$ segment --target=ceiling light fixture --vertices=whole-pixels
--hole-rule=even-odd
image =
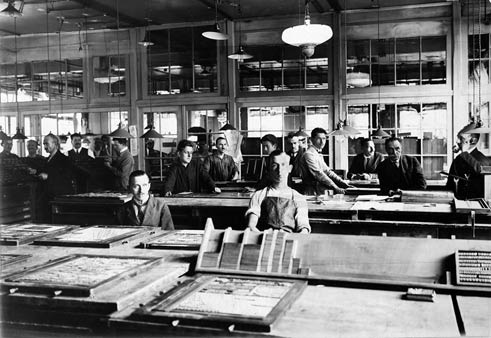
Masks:
[[[242,16],[242,11],[241,7],[240,0],[239,1],[237,7],[239,20],[238,18],[239,34],[239,46],[237,50],[234,54],[228,55],[228,58],[241,62],[245,60],[253,58],[253,56],[245,52],[244,47],[243,47],[241,38],[242,36],[241,28],[241,24],[240,20]]]
[[[22,15],[24,5],[24,1],[22,0],[19,9],[16,9],[14,5],[14,2],[16,1],[9,0],[8,3],[7,7],[0,12],[2,14],[6,16],[17,17],[23,16]]]
[[[316,46],[325,42],[333,36],[333,32],[330,26],[319,24],[311,24],[309,6],[310,0],[305,0],[305,10],[304,23],[303,25],[299,25],[285,29],[282,34],[282,40],[286,43],[297,47],[301,47],[303,55],[308,58],[314,54]]]
[[[21,119],[21,114],[19,110],[19,100],[18,95],[19,91],[18,74],[18,58],[17,37],[17,33],[16,22],[17,18],[18,17],[14,16],[14,37],[15,59],[15,86],[16,90],[15,95],[16,103],[17,123],[20,123]],[[11,138],[14,139],[19,140],[23,140],[27,138],[21,131],[20,127],[17,127],[17,131],[16,134]]]
[[[221,32],[220,26],[218,22],[218,0],[215,0],[215,27],[216,29],[212,31],[206,31],[202,33],[203,36],[209,39],[216,40],[226,40],[230,37],[226,34]]]
[[[127,127],[123,127],[123,124],[121,120],[121,77],[118,71],[118,106],[119,110],[120,122],[118,125],[118,128],[109,134],[110,137],[119,138],[124,138],[129,139],[133,137],[129,132]],[[118,66],[121,61],[120,50],[120,44],[119,33],[120,29],[119,10],[119,0],[115,0],[116,4],[116,16],[117,32],[116,32],[118,62]]]
[[[149,17],[145,18],[147,24],[145,28],[145,33],[144,38],[143,40],[138,42],[138,44],[144,47],[148,47],[154,45],[154,42],[151,41],[150,36],[150,32],[148,29],[148,27],[151,21],[152,21]]]

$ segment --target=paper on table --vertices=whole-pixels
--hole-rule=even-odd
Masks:
[[[389,196],[369,194],[371,195],[361,195],[357,196],[355,200],[358,201],[382,201],[387,199],[388,197]]]

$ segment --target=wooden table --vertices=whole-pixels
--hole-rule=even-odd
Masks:
[[[491,298],[460,296],[456,296],[457,301],[465,332],[467,336],[477,337],[491,337]]]

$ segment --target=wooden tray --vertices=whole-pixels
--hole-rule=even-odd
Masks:
[[[66,296],[78,296],[83,297],[92,296],[96,293],[105,290],[113,286],[126,277],[134,276],[138,273],[147,269],[161,260],[161,258],[149,257],[127,256],[84,255],[78,254],[74,254],[57,259],[42,265],[31,268],[19,273],[15,273],[5,278],[1,283],[2,288],[7,290],[11,293],[20,292],[46,293],[55,296],[61,295]]]
[[[77,226],[69,225],[36,224],[15,224],[17,225],[2,226],[0,233],[0,245],[11,245],[16,246],[31,243],[36,240],[49,236],[59,235],[67,232],[75,228]]]
[[[132,226],[91,226],[93,227],[82,228],[54,237],[47,238],[34,241],[34,244],[40,245],[61,246],[85,247],[108,248],[119,245],[126,244],[131,240],[134,240],[144,235],[148,230]]]
[[[491,208],[490,206],[485,199],[481,198],[473,200],[462,200],[454,199],[454,203],[455,211],[459,213],[468,213],[471,211],[475,211],[476,214],[491,214]]]
[[[491,251],[462,250],[458,250],[455,252],[456,272],[456,283],[459,285],[468,285],[484,287],[491,287]]]
[[[0,270],[2,270],[6,267],[11,265],[15,263],[21,262],[27,260],[31,255],[10,254],[0,254]]]
[[[291,306],[307,285],[306,281],[275,279],[263,277],[250,277],[226,275],[197,275],[195,278],[184,282],[164,295],[159,296],[137,310],[131,315],[131,319],[150,322],[164,323],[175,326],[179,325],[206,326],[227,329],[231,331],[235,329],[270,332],[272,324]]]
[[[175,231],[169,231],[157,237],[155,237],[146,242],[142,242],[139,247],[150,249],[175,249],[198,250],[200,247],[203,236],[203,231],[199,230],[179,230]]]

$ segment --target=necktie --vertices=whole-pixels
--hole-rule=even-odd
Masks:
[[[364,157],[364,172],[368,171],[367,170],[369,159],[369,157]]]
[[[144,216],[143,205],[137,205],[138,213],[138,215],[137,215],[139,223],[142,224]]]

